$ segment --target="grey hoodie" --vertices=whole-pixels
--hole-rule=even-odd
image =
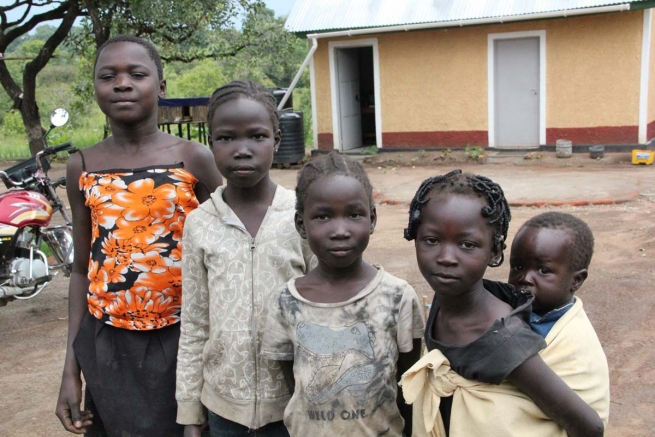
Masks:
[[[256,236],[252,237],[232,210],[223,200],[224,186],[218,188],[211,198],[190,214],[186,220],[183,237],[181,334],[178,355],[176,397],[178,404],[177,422],[181,424],[202,424],[205,420],[202,405],[218,415],[253,429],[281,420],[290,394],[279,364],[262,358],[260,354],[261,340],[269,309],[288,280],[306,273],[317,263],[305,240],[301,239],[294,226],[295,192],[279,186]]]

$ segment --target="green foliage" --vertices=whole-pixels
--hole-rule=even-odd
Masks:
[[[26,42],[20,46],[19,55],[27,57],[36,57],[38,54],[41,48],[45,43],[45,41],[36,39],[32,40]]]
[[[5,131],[9,134],[24,134],[25,131],[20,113],[16,111],[11,111],[5,115],[3,122],[3,127]]]
[[[257,35],[257,44],[251,45],[245,48],[234,57],[226,59],[226,64],[235,63],[243,69],[250,69],[254,68],[260,71],[272,82],[271,86],[288,87],[305,57],[308,51],[307,40],[296,36],[284,30],[284,17],[275,18],[272,10],[264,8],[250,16],[244,23],[243,32],[253,36]],[[308,75],[304,75],[298,85],[300,87],[309,87]]]
[[[477,161],[479,157],[485,154],[485,149],[480,146],[471,146],[469,143],[465,148],[464,152],[470,159],[475,160]]]
[[[21,46],[28,42],[36,40],[40,40],[42,45],[56,30],[56,27],[48,24],[42,24],[34,29],[34,31],[20,36],[9,45],[7,49],[7,53],[15,54]]]
[[[303,111],[304,140],[306,147],[313,147],[313,126],[312,119],[311,96],[311,92],[309,88],[296,88],[293,92],[294,108],[299,111]]]
[[[367,155],[377,155],[379,151],[378,152],[378,147],[375,145],[373,145],[366,148],[362,151],[362,154]]]
[[[211,96],[214,90],[228,82],[224,76],[218,64],[214,61],[208,59],[199,62],[197,65],[181,75],[175,75],[171,78],[167,79],[167,95],[172,98],[191,97],[198,97]]]

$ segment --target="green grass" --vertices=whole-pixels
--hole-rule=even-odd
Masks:
[[[25,145],[11,144],[3,134],[0,138],[0,142],[3,144],[0,147],[0,160],[11,160],[26,159],[30,157],[29,151]]]
[[[69,123],[65,126],[53,129],[48,136],[48,141],[49,145],[57,145],[69,141],[77,148],[84,148],[89,147],[103,139],[103,126],[105,122],[105,117],[96,106],[89,114],[82,118],[77,115],[72,115]],[[27,137],[26,133],[10,133],[6,129],[0,129],[0,160],[18,160],[30,158],[30,154]]]

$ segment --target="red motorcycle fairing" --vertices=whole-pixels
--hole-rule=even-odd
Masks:
[[[0,194],[0,224],[10,225],[20,228],[26,226],[37,226],[44,227],[49,224],[53,214],[53,209],[46,197],[39,193],[34,191],[17,190]]]

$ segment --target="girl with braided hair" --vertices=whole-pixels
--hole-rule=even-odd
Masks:
[[[185,437],[200,436],[201,426],[206,422],[205,408],[209,410],[210,437],[229,436],[289,436],[281,419],[290,394],[279,364],[261,357],[261,342],[268,311],[276,295],[288,280],[308,272],[314,256],[294,228],[294,192],[277,185],[270,177],[269,170],[280,142],[279,117],[272,92],[252,81],[234,81],[216,90],[211,97],[208,109],[210,144],[219,170],[228,183],[212,193],[211,198],[187,217],[183,242],[181,335],[178,356],[176,397],[178,406],[177,422],[185,426]]]
[[[590,436],[603,434],[603,425],[598,415],[547,366],[537,353],[546,346],[543,338],[530,330],[529,321],[533,294],[517,290],[507,284],[483,280],[486,268],[501,266],[511,213],[502,188],[488,178],[455,170],[445,175],[427,179],[420,187],[411,203],[405,239],[414,240],[419,269],[435,293],[425,332],[426,345],[429,352],[403,376],[403,389],[406,401],[415,403],[414,414],[422,413],[414,425],[415,435],[430,435],[458,437],[477,435],[532,436]],[[514,402],[518,398],[524,399],[537,413]],[[542,426],[549,418],[557,423],[556,430]]]

